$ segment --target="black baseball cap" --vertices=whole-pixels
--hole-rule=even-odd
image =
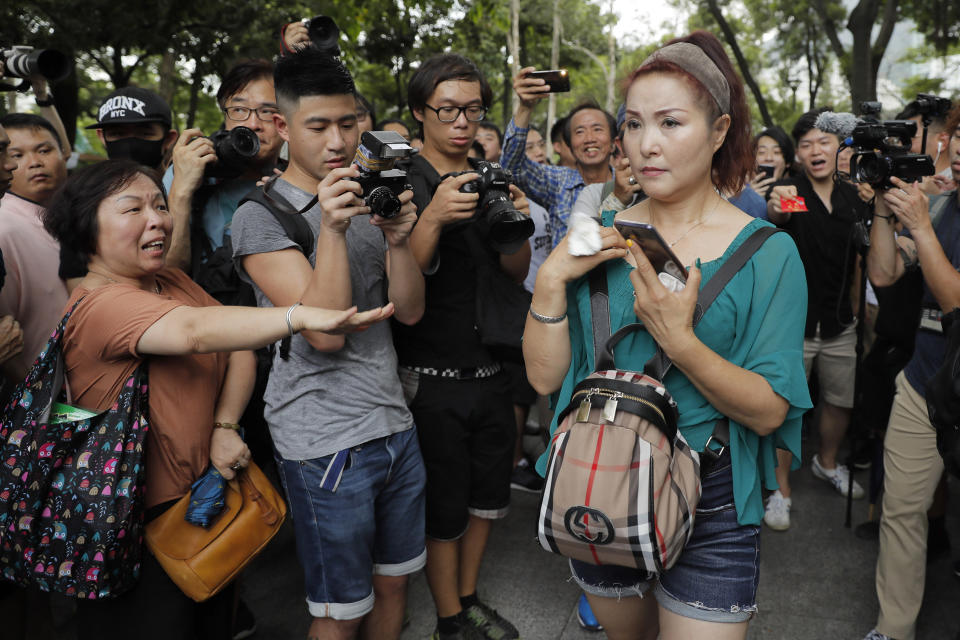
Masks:
[[[124,87],[113,92],[106,98],[99,108],[98,115],[98,122],[87,127],[87,129],[102,129],[105,125],[118,124],[135,124],[149,122],[158,122],[164,125],[165,129],[170,129],[172,124],[172,114],[169,106],[164,99],[154,92],[140,87]]]

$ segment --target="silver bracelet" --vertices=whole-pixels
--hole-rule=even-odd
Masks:
[[[285,317],[288,330],[291,337],[296,333],[294,329],[291,321],[292,313],[294,309],[302,304],[301,302],[297,302],[289,307],[286,313]]]
[[[565,312],[560,316],[548,316],[542,315],[534,311],[531,306],[529,310],[530,316],[537,321],[546,324],[556,324],[561,322],[567,317],[567,313]]]

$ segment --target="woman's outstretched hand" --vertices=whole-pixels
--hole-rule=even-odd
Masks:
[[[305,330],[333,334],[343,334],[361,331],[378,322],[385,320],[394,314],[393,302],[386,305],[359,313],[356,306],[346,310],[333,310],[316,307],[299,306],[294,309],[290,317],[292,324],[297,331]]]

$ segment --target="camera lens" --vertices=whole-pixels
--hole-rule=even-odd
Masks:
[[[887,176],[886,169],[881,157],[875,154],[865,154],[859,157],[859,162],[857,166],[857,182],[872,184],[877,184],[883,181]]]
[[[371,215],[377,215],[383,218],[391,218],[396,216],[399,212],[402,206],[398,197],[386,186],[380,186],[373,189],[367,197],[365,203],[371,210]]]
[[[482,203],[481,223],[486,228],[487,240],[491,247],[499,253],[509,254],[516,253],[534,232],[534,222],[528,217],[517,211],[513,206],[511,201],[505,195],[498,193],[491,198],[487,199]]]

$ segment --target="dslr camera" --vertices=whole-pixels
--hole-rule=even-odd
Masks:
[[[916,135],[917,123],[911,120],[897,120],[881,121],[877,119],[882,107],[879,102],[864,102],[861,106],[862,119],[853,130],[851,147],[855,150],[850,161],[850,175],[854,182],[868,184],[875,188],[885,190],[894,187],[889,178],[896,177],[906,182],[913,182],[935,173],[933,160],[929,155],[912,153],[910,149],[912,138]]]
[[[477,179],[464,184],[459,191],[466,193],[475,193],[479,195],[474,222],[492,249],[502,254],[512,254],[519,250],[535,230],[534,222],[527,216],[516,210],[510,198],[509,185],[513,182],[511,172],[495,162],[477,161],[474,172],[480,174]],[[463,175],[467,171],[451,175]]]
[[[24,79],[25,83],[30,76],[41,75],[52,83],[63,79],[69,75],[71,68],[70,59],[64,54],[58,51],[50,49],[35,49],[29,46],[18,46],[4,47],[0,46],[0,63],[2,67],[0,77],[10,77]],[[8,84],[5,88],[12,88]]]
[[[340,31],[337,25],[333,19],[327,16],[320,15],[302,21],[307,28],[311,48],[334,57],[338,57],[342,54],[338,43],[339,41]]]
[[[238,177],[247,171],[252,161],[258,155],[260,148],[259,139],[254,131],[247,127],[239,126],[229,130],[220,129],[209,137],[213,144],[217,161],[206,166],[205,177],[227,180]]]
[[[394,168],[397,161],[412,156],[416,152],[399,133],[388,131],[366,131],[362,135],[353,163],[359,168],[360,176],[354,179],[362,186],[364,204],[371,208],[371,214],[385,218],[392,218],[398,215],[402,206],[398,196],[404,191],[413,188],[407,181],[406,171]]]

